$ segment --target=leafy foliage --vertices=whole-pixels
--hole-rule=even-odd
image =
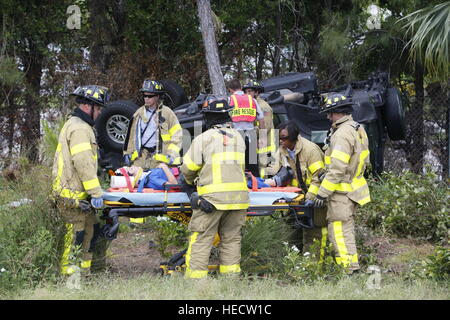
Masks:
[[[50,203],[48,199],[48,192],[50,188],[50,174],[47,167],[34,167],[31,172],[22,174],[21,179],[15,182],[2,182],[0,197],[0,269],[4,271],[0,272],[0,290],[15,290],[27,286],[34,286],[44,281],[54,281],[58,280],[60,256],[62,251],[64,232],[64,224],[56,209]],[[29,177],[32,172],[33,178]]]
[[[256,217],[248,219],[242,230],[241,253],[241,267],[243,272],[254,273],[268,273],[280,271],[280,262],[284,256],[284,248],[283,243],[289,240],[291,236],[292,230],[282,219],[269,217]]]
[[[412,271],[411,275],[409,275],[410,278],[414,278],[431,279],[441,281],[450,281],[450,248],[442,246],[436,246],[434,254],[430,255],[427,260],[422,261],[415,266]]]
[[[158,245],[157,249],[163,257],[168,258],[173,254],[169,249],[175,247],[181,247],[187,245],[186,241],[188,236],[188,232],[186,226],[178,222],[173,221],[168,218],[164,216],[163,217],[157,216],[159,217],[148,217],[147,222],[155,232],[156,234],[155,240]]]
[[[448,23],[450,19],[450,1],[418,10],[401,19],[406,21],[406,25],[407,33],[412,36],[408,43],[411,46],[410,51],[411,61],[419,60],[424,61],[424,65],[432,74],[440,76],[445,82],[450,74],[449,63],[450,59],[449,50],[450,44]]]
[[[320,242],[316,240],[312,246],[312,250],[303,254],[294,246],[291,246],[285,241],[283,251],[285,255],[282,261],[282,266],[283,268],[279,275],[281,278],[285,278],[291,281],[309,284],[319,281],[327,280],[330,281],[335,281],[340,279],[347,274],[344,268],[336,263],[332,254],[333,249],[331,244],[325,248],[325,254],[322,262],[318,264],[319,258],[316,253],[320,251],[316,249],[320,247]]]
[[[360,220],[368,226],[373,229],[391,234],[400,237],[406,237],[410,236],[435,241],[445,241],[448,237],[448,230],[450,226],[448,187],[446,183],[438,180],[436,175],[432,171],[427,171],[424,175],[420,175],[410,172],[406,172],[400,176],[389,173],[384,173],[379,181],[371,180],[370,186],[372,201],[367,205],[361,208]]]

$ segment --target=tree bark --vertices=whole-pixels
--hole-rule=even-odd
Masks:
[[[40,138],[40,115],[41,107],[39,99],[40,95],[42,71],[42,66],[44,57],[37,48],[33,40],[29,39],[29,52],[22,59],[26,72],[25,77],[27,86],[25,96],[26,105],[25,114],[23,122],[23,127],[21,131],[22,137],[21,136],[22,144],[21,153],[25,153],[31,162],[37,162],[39,157],[38,142]]]
[[[223,76],[221,69],[217,43],[215,35],[214,25],[212,19],[210,1],[208,0],[197,0],[198,14],[200,22],[200,26],[205,50],[206,61],[212,87],[213,94],[220,95],[225,95],[227,93]]]
[[[411,130],[412,139],[411,141],[412,145],[410,147],[410,160],[412,167],[413,171],[419,174],[422,172],[424,161],[425,146],[424,143],[424,88],[423,84],[424,78],[424,72],[423,67],[420,63],[416,63],[415,72],[415,78],[414,82],[416,95],[414,103]]]
[[[282,32],[281,17],[281,12],[278,12],[276,16],[275,17],[276,29],[277,35],[276,39],[275,50],[273,66],[273,75],[276,76],[280,74],[280,70],[281,50],[281,36]]]

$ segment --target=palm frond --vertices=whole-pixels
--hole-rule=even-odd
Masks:
[[[432,75],[447,79],[449,76],[449,68],[450,64],[449,51],[450,17],[450,0],[438,5],[418,10],[404,17],[399,21],[406,21],[404,28],[407,29],[406,34],[412,37],[407,44],[410,48],[410,59],[413,61],[421,60],[425,67]]]

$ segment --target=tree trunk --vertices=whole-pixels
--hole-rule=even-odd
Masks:
[[[446,146],[447,150],[446,155],[446,160],[444,152],[441,152],[444,154],[442,163],[443,167],[443,177],[445,180],[445,177],[450,178],[450,108],[448,108],[446,118]],[[446,105],[449,106],[450,104],[450,93],[448,92],[447,91],[446,100]]]
[[[115,1],[90,0],[88,2],[88,7],[90,11],[89,21],[90,25],[91,55],[91,61],[97,68],[103,72],[107,72],[113,60],[115,54],[119,52],[124,40],[124,36],[123,34],[126,24],[126,13],[125,0]]]
[[[281,50],[281,37],[282,31],[281,18],[281,14],[279,11],[275,17],[276,29],[277,35],[276,39],[274,59],[273,66],[273,76],[276,76],[280,74],[280,70]]]
[[[257,81],[261,81],[263,77],[263,69],[265,61],[266,49],[266,45],[261,43],[260,44],[258,50],[257,57],[256,62],[257,60],[256,67],[256,79]]]
[[[412,170],[417,173],[421,173],[423,168],[424,160],[425,149],[424,138],[424,89],[423,85],[424,75],[423,66],[417,62],[415,70],[415,78],[414,82],[416,94],[414,104],[411,120],[412,120],[411,129],[411,133],[412,137],[411,141],[412,145],[410,147],[410,161],[412,166]]]
[[[198,14],[200,22],[200,26],[205,50],[206,61],[212,87],[213,94],[220,95],[226,95],[227,92],[221,68],[218,50],[213,21],[212,19],[210,1],[208,0],[197,0]]]
[[[26,82],[26,88],[25,99],[26,103],[25,112],[21,134],[22,146],[21,153],[25,153],[31,162],[37,162],[39,157],[38,142],[40,138],[40,116],[41,106],[39,101],[41,84],[43,56],[39,51],[31,39],[29,39],[29,52],[22,59],[26,72],[25,76]]]

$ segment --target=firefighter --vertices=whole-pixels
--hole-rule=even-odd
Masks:
[[[182,144],[182,129],[174,112],[168,107],[164,105],[160,99],[165,92],[162,83],[158,81],[146,79],[140,91],[142,92],[145,104],[135,112],[129,125],[124,146],[124,162],[127,167],[133,165],[144,168],[144,170],[157,168],[160,163],[165,163],[170,166],[180,165],[181,160],[180,156],[180,152]],[[130,222],[140,224],[145,223],[145,218],[130,218]]]
[[[279,176],[278,181],[281,186],[288,184],[292,186],[300,187],[305,193],[305,198],[308,205],[316,197],[320,184],[319,176],[325,172],[324,159],[323,153],[319,146],[302,137],[298,127],[294,121],[288,121],[278,125],[279,133],[280,147],[275,155],[275,160],[266,170],[267,174],[272,175],[279,173],[275,177]],[[314,223],[315,227],[312,229],[303,229],[302,240],[303,253],[310,252],[314,240],[320,241],[319,262],[323,260],[324,256],[324,252],[327,242],[326,210],[317,208],[314,213]],[[299,238],[300,234],[296,232],[295,235]],[[293,239],[298,241],[299,239]]]
[[[86,271],[91,267],[96,241],[100,232],[100,229],[94,209],[99,209],[103,207],[102,191],[97,174],[97,144],[93,128],[96,119],[109,99],[108,89],[97,85],[85,85],[77,88],[71,95],[75,96],[78,106],[74,111],[61,130],[54,159],[52,174],[53,181],[52,192],[55,203],[66,223],[65,245],[61,265],[61,274],[68,275],[73,273],[79,268]],[[74,252],[75,246],[79,246],[81,250],[81,261],[79,265],[69,259],[70,254]]]
[[[254,98],[261,109],[263,113],[264,117],[264,122],[258,122],[258,147],[257,151],[258,157],[258,163],[261,176],[264,176],[264,169],[268,166],[270,162],[271,156],[275,151],[275,138],[274,133],[275,133],[273,121],[273,111],[270,105],[264,100],[259,95],[264,92],[264,87],[256,81],[250,80],[243,88],[244,92]]]
[[[255,122],[258,121],[264,126],[264,115],[256,100],[249,95],[243,92],[239,80],[233,79],[227,83],[227,88],[230,95],[229,100],[229,105],[233,108],[231,112],[231,119],[233,123],[233,127],[240,132],[244,139],[246,146],[245,168],[255,176],[259,177],[259,174],[257,158],[257,136],[255,128]]]
[[[190,197],[193,213],[188,228],[190,232],[189,244],[186,256],[186,278],[203,278],[207,276],[210,253],[217,232],[220,238],[219,248],[220,254],[220,265],[219,269],[221,274],[239,274],[240,270],[241,248],[241,229],[246,219],[246,210],[249,206],[249,198],[246,180],[244,173],[245,157],[245,143],[238,131],[232,128],[229,112],[232,108],[228,105],[226,97],[209,96],[201,109],[208,130],[195,138],[183,159],[183,163],[180,169],[183,176],[184,184],[191,186],[190,190],[185,190]],[[196,188],[191,188],[195,184]]]
[[[131,166],[132,163],[137,166],[147,169],[152,169],[157,167],[159,163],[165,163],[170,166],[180,165],[181,160],[180,153],[182,142],[182,129],[174,112],[168,107],[164,105],[160,99],[165,93],[162,83],[158,81],[145,79],[141,90],[145,104],[135,112],[129,126],[124,146],[124,161],[126,166]]]
[[[364,205],[371,201],[368,185],[363,175],[369,159],[368,137],[363,127],[352,119],[353,104],[351,98],[339,93],[330,93],[325,99],[325,103],[320,112],[327,113],[327,117],[332,123],[324,148],[326,172],[314,201],[316,207],[327,206],[327,217],[329,238],[336,251],[336,262],[349,270],[350,274],[360,269],[355,241],[354,219],[357,205]]]

